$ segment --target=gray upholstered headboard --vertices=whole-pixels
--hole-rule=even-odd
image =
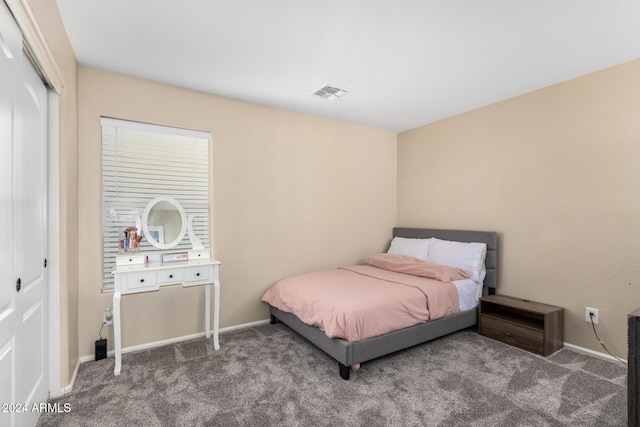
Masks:
[[[487,247],[487,251],[485,263],[486,271],[486,276],[484,282],[484,286],[494,289],[497,287],[497,232],[477,231],[453,230],[432,229],[410,228],[403,228],[397,227],[393,229],[393,237],[418,238],[430,238],[432,237],[444,240],[449,240],[463,242],[473,242],[486,243]]]

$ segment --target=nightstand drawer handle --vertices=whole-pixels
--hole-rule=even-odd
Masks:
[[[173,274],[171,274],[170,273],[169,278],[173,278]]]
[[[509,332],[505,331],[504,334],[507,336],[511,336],[513,335]]]
[[[144,283],[144,279],[140,279],[140,282],[143,283]]]

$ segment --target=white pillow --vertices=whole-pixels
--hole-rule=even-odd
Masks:
[[[390,247],[387,253],[407,256],[427,261],[431,239],[417,239],[413,238],[393,237]]]
[[[443,240],[433,238],[429,246],[428,261],[433,263],[442,264],[465,269],[471,272],[470,278],[477,283],[481,283],[484,279],[486,272],[484,265],[487,247],[485,243],[467,243]]]

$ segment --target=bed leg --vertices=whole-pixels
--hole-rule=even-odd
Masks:
[[[344,380],[349,380],[350,376],[350,367],[346,366],[339,362],[338,363],[340,375]]]
[[[270,324],[274,324],[278,323],[279,320],[272,314],[270,314],[270,318],[269,322]]]

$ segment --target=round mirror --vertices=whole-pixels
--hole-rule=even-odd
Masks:
[[[142,229],[144,236],[150,244],[159,249],[171,249],[180,243],[184,236],[186,228],[186,218],[185,213],[181,205],[174,199],[170,197],[162,196],[150,201],[145,208],[142,219]]]

